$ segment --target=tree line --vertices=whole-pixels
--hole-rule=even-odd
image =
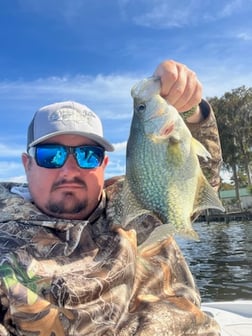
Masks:
[[[230,92],[227,92],[219,98],[215,96],[207,99],[215,112],[216,117],[219,130],[223,157],[223,168],[230,172],[235,186],[237,201],[240,202],[239,192],[239,188],[246,186],[252,191],[251,165],[252,161],[252,89],[241,85],[241,87],[234,89]]]

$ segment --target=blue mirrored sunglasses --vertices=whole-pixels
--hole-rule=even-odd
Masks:
[[[54,169],[63,167],[70,153],[74,156],[77,163],[80,168],[85,169],[93,169],[98,167],[102,164],[104,157],[104,151],[103,147],[86,145],[78,146],[74,147],[57,144],[41,144],[31,147],[28,151],[29,155],[35,158],[35,160],[38,166],[50,169]]]

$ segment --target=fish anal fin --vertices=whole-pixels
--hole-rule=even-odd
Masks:
[[[139,251],[141,255],[144,255],[149,253],[149,251],[153,251],[160,250],[160,249],[170,236],[178,235],[181,236],[195,240],[199,240],[199,237],[197,233],[191,227],[191,223],[189,223],[188,228],[187,228],[180,230],[176,229],[172,224],[163,224],[160,226],[156,227],[146,240],[138,247]]]

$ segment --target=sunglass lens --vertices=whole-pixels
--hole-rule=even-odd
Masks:
[[[36,147],[36,160],[38,165],[45,168],[59,168],[63,166],[66,160],[67,156],[67,152],[64,147],[58,146],[48,146],[38,147],[40,146]]]
[[[102,148],[98,147],[86,146],[82,146],[84,147],[77,147],[75,151],[76,159],[80,167],[86,169],[91,169],[96,168],[100,166],[103,160],[104,156],[104,151]]]

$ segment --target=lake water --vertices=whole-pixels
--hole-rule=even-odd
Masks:
[[[229,224],[217,222],[213,222],[209,224],[204,223],[194,223],[193,226],[200,237],[200,241],[193,241],[180,238],[176,239],[183,252],[186,259],[195,278],[201,294],[202,301],[214,301],[245,299],[252,299],[252,222],[230,222]]]

